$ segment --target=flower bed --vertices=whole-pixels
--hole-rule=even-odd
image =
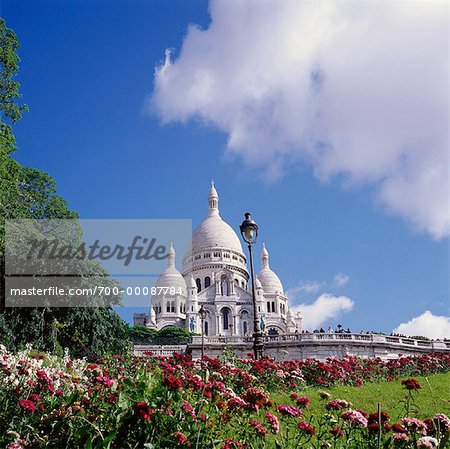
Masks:
[[[420,394],[420,385],[412,376],[450,372],[450,355],[431,354],[385,362],[378,359],[331,359],[324,363],[313,360],[276,362],[270,360],[232,359],[222,361],[208,358],[194,362],[180,354],[168,359],[149,355],[142,357],[124,357],[116,355],[93,364],[86,361],[35,353],[30,349],[13,355],[0,346],[0,447],[15,448],[205,448],[215,449],[260,448],[397,448],[446,447],[450,432],[450,420],[442,412],[421,421],[412,415],[415,395]],[[380,410],[357,410],[345,398],[332,398],[324,391],[320,412],[310,411],[308,391],[317,386],[349,385],[358,386],[371,381],[402,379],[404,391],[404,414],[397,419]],[[280,404],[274,400],[276,393],[288,394],[290,398]]]

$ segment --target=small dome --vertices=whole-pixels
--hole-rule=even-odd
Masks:
[[[192,273],[189,277],[189,285],[188,283],[189,288],[195,288],[196,290],[197,286],[196,283],[193,276],[192,277]]]
[[[262,289],[262,285],[258,277],[259,276],[256,276],[255,283],[256,290],[257,289]]]
[[[261,281],[262,286],[265,293],[279,293],[283,294],[283,288],[280,280],[278,276],[270,269],[269,262],[269,254],[263,243],[263,247],[261,255],[261,259],[262,267],[261,271],[257,274],[257,278]]]
[[[183,277],[180,272],[176,269],[175,264],[175,251],[171,242],[171,244],[169,252],[168,265],[157,280],[156,285],[157,287],[161,287],[176,288],[176,294],[179,294],[179,290],[181,287],[181,295],[186,296],[186,283]]]

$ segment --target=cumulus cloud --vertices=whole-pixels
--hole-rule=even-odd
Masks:
[[[401,324],[392,331],[395,333],[411,336],[423,336],[436,339],[450,338],[450,317],[433,315],[431,311],[426,311],[422,314],[413,318],[409,321]]]
[[[336,286],[338,287],[342,287],[346,285],[349,281],[349,276],[343,273],[339,273],[335,275],[334,280]]]
[[[335,296],[326,293],[321,295],[311,304],[305,304],[295,305],[291,307],[294,313],[300,311],[303,317],[303,328],[311,331],[316,328],[328,323],[330,320],[334,320],[342,313],[351,311],[354,305],[354,301],[348,297],[344,296]]]
[[[438,239],[450,235],[448,124],[448,2],[371,2],[243,1],[213,0],[210,4],[211,22],[206,30],[191,25],[176,58],[167,52],[165,62],[155,71],[154,90],[147,106],[157,113],[163,122],[186,122],[193,119],[213,126],[228,135],[227,154],[241,157],[250,167],[262,169],[267,179],[277,179],[288,165],[310,166],[317,178],[324,182],[343,181],[346,186],[372,185],[376,193],[377,202],[386,212],[400,215],[417,228]]]

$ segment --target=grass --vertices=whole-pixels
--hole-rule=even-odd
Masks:
[[[381,408],[389,414],[393,420],[404,416],[405,406],[402,401],[406,395],[406,390],[401,385],[401,380],[390,382],[383,382],[366,384],[361,387],[338,386],[325,389],[310,387],[300,392],[311,399],[309,411],[315,414],[321,414],[324,410],[323,404],[328,401],[320,399],[320,391],[325,391],[332,395],[333,399],[344,399],[353,403],[353,409],[363,409],[370,413],[377,411],[378,402],[381,404]],[[425,377],[421,376],[415,377],[423,388],[414,393],[414,399],[417,410],[415,416],[421,419],[431,417],[440,412],[450,415],[450,373],[438,374]],[[291,404],[288,394],[272,394],[271,399],[278,404],[286,403]]]

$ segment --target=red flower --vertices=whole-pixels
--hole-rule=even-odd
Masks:
[[[30,394],[28,398],[35,403],[39,403],[40,401],[40,396],[37,394],[31,393],[33,394]]]
[[[150,421],[152,413],[151,409],[146,402],[136,402],[134,406],[139,415],[144,419],[148,421]]]
[[[392,426],[392,428],[393,432],[400,433],[406,433],[406,428],[400,424],[396,423],[395,422]]]
[[[298,427],[300,430],[302,432],[308,435],[313,436],[316,434],[316,429],[304,421],[302,421],[298,423]]]
[[[221,448],[222,449],[244,449],[244,448],[243,444],[237,441],[230,438],[227,438]]]
[[[302,408],[307,408],[309,407],[310,399],[307,397],[298,397],[296,403],[297,401],[297,405]]]
[[[178,431],[176,432],[175,432],[171,435],[174,437],[175,441],[178,445],[185,445],[190,446],[190,443],[187,437],[182,433]]]
[[[181,389],[182,385],[182,383],[181,379],[177,378],[176,376],[168,375],[166,377],[165,375],[162,384],[166,387],[171,390],[177,391]]]
[[[267,394],[263,391],[259,390],[256,388],[249,388],[245,394],[241,397],[250,405],[250,408],[256,408],[256,409],[260,408],[264,405],[268,405],[269,403],[269,399]]]
[[[24,409],[27,410],[28,410],[32,413],[34,413],[36,410],[35,404],[30,400],[26,400],[24,399],[19,401],[19,406]]]
[[[386,412],[382,411],[381,410],[380,414],[376,413],[371,413],[368,417],[368,422],[369,424],[373,423],[377,423],[377,425],[380,421],[382,425],[390,420],[390,417]]]
[[[409,378],[402,381],[401,384],[404,385],[407,390],[416,390],[421,389],[421,386],[417,380],[412,378]]]
[[[340,426],[336,426],[336,427],[329,430],[329,433],[333,435],[334,437],[338,438],[342,438],[343,436],[343,432]]]

